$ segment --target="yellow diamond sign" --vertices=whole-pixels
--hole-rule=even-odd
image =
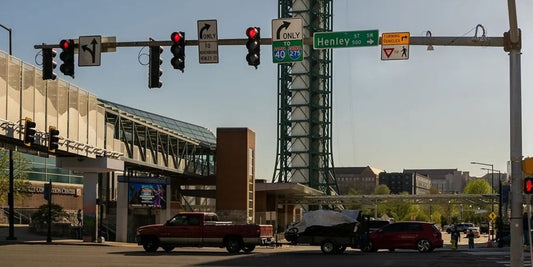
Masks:
[[[495,212],[491,212],[488,216],[491,221],[494,221],[496,219],[497,215]]]

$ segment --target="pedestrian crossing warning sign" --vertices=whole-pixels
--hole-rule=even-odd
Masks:
[[[383,45],[381,51],[381,59],[384,60],[405,60],[409,59],[409,45]]]

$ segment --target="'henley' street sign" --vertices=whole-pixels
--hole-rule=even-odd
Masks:
[[[296,18],[285,18],[281,19],[272,19],[272,47],[273,63],[289,63],[303,60],[303,23],[302,19]]]
[[[367,30],[365,31],[357,31],[335,32],[318,32],[314,33],[313,38],[313,49],[326,49],[335,48],[352,47],[373,46],[377,46],[379,37],[378,30]]]

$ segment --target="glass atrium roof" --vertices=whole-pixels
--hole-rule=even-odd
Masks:
[[[98,99],[98,101],[127,113],[141,118],[149,122],[153,123],[187,137],[195,139],[207,145],[212,146],[216,146],[216,138],[214,134],[207,128],[195,125],[148,112],[111,102],[102,99]]]

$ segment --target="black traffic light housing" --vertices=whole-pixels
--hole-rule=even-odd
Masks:
[[[151,88],[159,88],[163,85],[160,81],[160,77],[162,74],[161,63],[162,65],[161,53],[163,52],[163,48],[160,46],[149,46],[149,82],[148,87]]]
[[[529,176],[531,177],[528,177],[524,178],[524,182],[523,189],[525,194],[533,194],[533,177]]]
[[[50,152],[54,152],[58,149],[59,143],[59,130],[54,126],[49,126],[48,139],[48,151]]]
[[[257,67],[260,63],[260,28],[258,27],[250,27],[246,29],[246,34],[248,38],[246,45],[248,52],[246,59],[248,63],[248,65],[253,66],[257,69]]]
[[[35,130],[36,124],[31,118],[25,118],[24,132],[23,135],[23,141],[26,146],[31,146],[35,139],[36,129]]]
[[[173,58],[171,60],[171,64],[175,70],[176,69],[180,70],[184,73],[185,61],[185,33],[183,32],[173,32],[171,35],[171,39],[172,43],[171,48],[171,53],[173,54]]]
[[[70,39],[66,40],[61,40],[59,44],[62,49],[62,52],[60,54],[60,58],[63,62],[63,63],[60,67],[60,71],[65,75],[70,76],[74,79],[74,69],[75,71],[74,62],[74,46],[75,48],[74,40]]]
[[[45,80],[55,80],[57,76],[56,75],[53,71],[57,65],[55,61],[54,60],[55,55],[56,57],[56,52],[54,49],[50,48],[42,48],[42,56],[43,60],[42,62],[43,66],[42,71],[42,79]]]

